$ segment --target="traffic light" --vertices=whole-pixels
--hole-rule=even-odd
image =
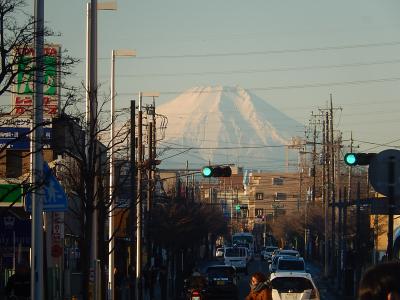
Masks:
[[[349,166],[364,165],[369,165],[372,159],[375,157],[376,153],[347,153],[346,155],[345,153],[344,159],[345,163]]]
[[[236,211],[240,211],[241,210],[241,206],[238,204],[239,205],[235,205],[235,209]]]
[[[205,177],[230,177],[232,173],[231,168],[228,166],[206,166],[202,168],[201,172],[204,178]]]

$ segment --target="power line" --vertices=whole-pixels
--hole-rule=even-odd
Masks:
[[[397,142],[399,142],[400,140],[400,139],[396,139],[385,143],[385,145],[390,146],[391,146],[390,144]],[[375,149],[379,147],[381,147],[381,145],[376,145],[378,146],[373,146],[373,147],[365,149],[364,151],[369,151]]]
[[[341,68],[353,67],[366,66],[378,65],[383,64],[395,64],[400,63],[399,58],[394,60],[390,60],[370,62],[362,62],[346,64],[326,65],[320,65],[297,67],[285,67],[266,69],[256,69],[242,70],[220,71],[194,72],[170,73],[158,73],[136,74],[125,74],[117,75],[117,77],[122,78],[136,78],[151,77],[155,77],[188,76],[216,75],[244,74],[265,73],[274,72],[297,71],[322,69]]]
[[[353,139],[353,140],[358,142],[361,143],[366,144],[375,145],[379,147],[379,146],[383,147],[387,147],[400,148],[400,146],[397,146],[385,144],[377,143],[366,141],[359,140]]]
[[[140,59],[144,60],[153,59],[166,59],[189,58],[196,58],[215,57],[238,56],[260,55],[277,54],[308,52],[322,51],[341,50],[349,49],[366,48],[377,47],[396,46],[400,45],[400,41],[391,41],[393,42],[369,43],[364,44],[342,45],[304,48],[286,49],[269,50],[257,51],[233,52],[210,53],[196,54],[189,54],[167,55],[138,56],[134,59],[136,60]],[[101,59],[109,60],[109,58],[103,57]]]
[[[400,77],[389,77],[387,78],[382,78],[365,80],[345,81],[336,82],[320,83],[315,83],[295,85],[274,86],[266,87],[260,87],[246,88],[246,90],[253,91],[259,91],[282,90],[287,90],[296,89],[311,88],[326,87],[335,86],[358,85],[370,83],[378,83],[393,82],[400,81]],[[203,94],[208,93],[210,94],[215,93],[219,93],[223,91],[222,89],[214,89],[211,91],[195,91],[191,90],[183,92],[179,91],[161,91],[159,92],[164,95],[173,94],[171,95],[178,94],[190,94],[201,93]],[[138,92],[133,92],[131,93],[119,93],[119,95],[134,95]]]
[[[262,146],[242,146],[222,147],[190,147],[190,149],[197,150],[221,150],[240,149],[252,149],[271,148],[280,148],[287,147],[287,145],[264,145]],[[158,147],[158,149],[163,150],[168,149],[179,150],[186,149],[189,147],[176,147],[166,148]]]

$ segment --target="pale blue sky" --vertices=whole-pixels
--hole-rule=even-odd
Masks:
[[[99,81],[103,83],[103,91],[108,93],[111,50],[121,48],[137,49],[138,58],[118,59],[116,66],[116,87],[118,95],[118,108],[127,107],[129,100],[136,97],[138,91],[160,91],[159,103],[163,103],[186,89],[201,85],[237,85],[250,90],[291,117],[304,124],[308,124],[310,113],[326,106],[331,92],[335,105],[344,109],[335,115],[337,128],[343,130],[347,140],[351,129],[356,140],[371,142],[384,143],[397,139],[400,125],[400,1],[338,1],[285,1],[193,0],[146,1],[118,0],[118,11],[98,11]],[[64,35],[56,41],[69,51],[70,55],[83,59],[76,69],[77,77],[73,80],[78,83],[84,79],[86,15],[86,2],[79,0],[45,0],[45,18],[49,25]],[[369,149],[371,145],[358,142],[362,149]]]

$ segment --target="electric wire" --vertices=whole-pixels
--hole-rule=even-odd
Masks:
[[[276,72],[297,71],[314,70],[333,69],[342,68],[357,67],[378,65],[387,64],[395,64],[400,63],[400,59],[389,60],[368,62],[360,62],[344,64],[320,65],[316,65],[296,67],[282,67],[267,69],[254,69],[242,70],[216,71],[194,72],[168,73],[156,73],[134,74],[120,74],[115,77],[122,78],[132,78],[155,77],[164,77],[187,76],[193,76],[216,75],[246,74],[265,73]]]
[[[400,41],[394,41],[390,42],[369,43],[361,44],[345,45],[341,45],[318,47],[286,49],[267,50],[259,51],[253,51],[216,53],[190,54],[164,55],[136,56],[135,60],[163,59],[197,58],[217,57],[240,56],[258,55],[281,54],[291,53],[310,52],[314,52],[325,51],[338,50],[353,49],[364,48],[379,47],[396,46],[400,45]],[[105,60],[109,60],[109,58],[103,57],[98,59]],[[83,60],[86,58],[80,58]]]
[[[362,80],[346,81],[330,82],[323,83],[319,82],[320,83],[315,83],[292,85],[273,86],[265,87],[254,87],[246,88],[246,90],[251,91],[261,91],[284,90],[302,89],[309,88],[329,87],[336,86],[354,86],[371,83],[380,83],[395,82],[400,81],[400,77],[389,77],[385,78],[381,78]],[[218,93],[222,92],[222,89],[215,89],[211,91],[201,91],[197,92],[192,90],[183,92],[179,91],[160,91],[160,94],[167,95],[185,94],[206,93]],[[137,92],[130,93],[120,93],[120,95],[126,95],[124,96],[130,95],[137,94]]]

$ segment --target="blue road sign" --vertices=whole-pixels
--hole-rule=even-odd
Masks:
[[[30,128],[24,127],[0,127],[0,147],[4,147],[7,145],[7,149],[22,150],[26,150],[30,149],[30,138],[29,136]],[[45,127],[43,128],[44,132],[44,148],[50,148],[50,141],[52,132],[52,128]]]
[[[45,179],[44,190],[45,194],[43,206],[43,211],[46,212],[62,211],[66,211],[68,207],[67,202],[67,197],[63,188],[61,185],[52,173],[46,162],[44,164],[44,173]],[[25,199],[25,203],[26,211],[31,212],[32,208],[32,202],[31,197],[32,199],[31,193],[27,193]]]

